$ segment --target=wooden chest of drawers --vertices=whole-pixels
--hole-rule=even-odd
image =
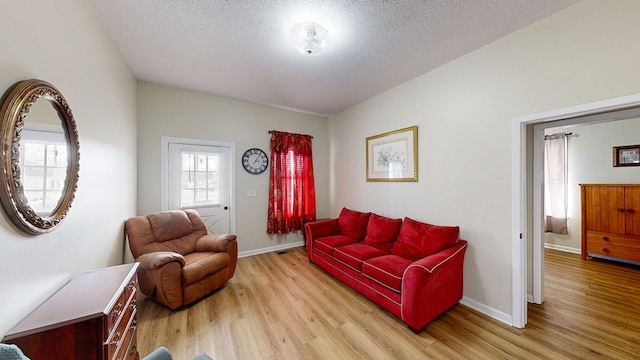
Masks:
[[[116,266],[89,271],[76,275],[59,290],[16,326],[4,337],[3,342],[17,345],[30,359],[70,359],[95,360],[118,359],[135,360],[139,359],[136,334],[137,263]]]
[[[582,259],[592,256],[608,257],[636,261],[640,261],[640,185],[636,184],[581,184],[582,218]]]

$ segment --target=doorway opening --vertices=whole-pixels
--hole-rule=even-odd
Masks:
[[[543,167],[541,147],[534,144],[541,144],[546,128],[605,122],[640,117],[640,94],[637,94],[531,115],[515,118],[512,124],[512,235],[514,240],[512,251],[512,326],[524,329],[527,322],[527,290],[531,278],[533,303],[543,303],[544,244],[542,240],[543,218],[543,192],[541,179]]]

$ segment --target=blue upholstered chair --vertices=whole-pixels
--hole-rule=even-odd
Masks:
[[[167,348],[163,347],[159,347],[150,354],[143,358],[143,360],[173,360],[171,354]],[[193,360],[214,360],[207,355],[203,353],[194,357]]]

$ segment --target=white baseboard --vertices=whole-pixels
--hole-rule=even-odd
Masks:
[[[270,247],[253,250],[238,252],[238,258],[246,257],[251,256],[284,250],[297,247],[301,247],[305,245],[304,241],[300,241],[296,242],[288,243]]]
[[[545,248],[550,249],[567,252],[577,254],[581,254],[581,249],[560,245],[548,243],[545,243],[544,246]]]
[[[460,303],[488,316],[504,323],[510,326],[513,326],[512,316],[508,314],[502,312],[467,297],[463,297],[460,301]]]

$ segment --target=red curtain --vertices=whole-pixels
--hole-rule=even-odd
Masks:
[[[316,220],[315,192],[312,157],[312,136],[275,131],[271,131],[271,157],[267,234],[280,234],[287,233],[297,230],[302,230],[304,224]]]

